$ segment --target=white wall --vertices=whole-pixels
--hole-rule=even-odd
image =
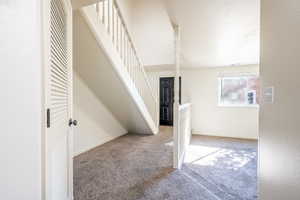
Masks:
[[[159,93],[160,87],[159,82],[160,84],[160,78],[163,77],[175,77],[175,71],[168,70],[166,71],[147,71],[148,78],[151,86],[153,87],[154,91],[155,94],[157,98],[159,97]]]
[[[127,27],[136,49],[139,57],[142,61],[145,66],[168,65],[174,64],[174,32],[164,3],[160,0],[116,0],[119,6]]]
[[[234,137],[241,138],[258,139],[258,119],[259,109],[251,107],[222,107],[218,106],[218,78],[221,75],[238,75],[241,73],[258,73],[258,66],[250,66],[244,67],[230,67],[208,68],[201,68],[197,70],[182,70],[182,102],[192,102],[192,128],[194,134],[201,134],[215,136]]]
[[[260,200],[281,200],[285,199],[292,200],[299,200],[300,184],[300,119],[299,115],[300,111],[299,101],[300,97],[299,89],[300,83],[300,36],[300,0],[262,0],[261,35],[261,66],[260,71],[264,87],[275,86],[274,104],[265,103],[261,106],[260,119],[260,165],[259,174]]]
[[[114,117],[97,96],[89,89],[87,85],[81,77],[76,73],[74,73],[74,118],[78,120],[79,124],[74,130],[74,154],[75,156],[107,142],[120,136],[128,132],[122,127],[122,126]]]
[[[168,15],[166,8],[161,0],[133,0],[132,17],[132,33],[133,39],[137,49],[139,55],[143,62],[144,66],[153,65],[167,65],[174,64],[174,33],[173,28]]]
[[[192,128],[194,134],[202,134],[215,136],[232,137],[252,139],[258,139],[258,120],[259,110],[258,108],[234,107],[218,107],[218,79],[219,75],[236,75],[248,73],[259,73],[259,69],[257,65],[252,66],[234,67],[204,68],[192,69],[181,69],[182,85],[182,103],[192,103]],[[170,77],[174,76],[174,72],[170,71],[159,71],[148,71],[147,73],[151,83],[155,89],[157,97],[159,95],[159,77]]]
[[[42,137],[42,78],[41,45],[41,8],[40,1],[36,0],[19,1],[13,0],[0,0],[0,58],[1,62],[0,71],[0,87],[1,93],[0,108],[1,112],[0,117],[1,128],[0,147],[0,195],[2,200],[40,200],[42,195],[41,183],[42,181],[41,157]]]

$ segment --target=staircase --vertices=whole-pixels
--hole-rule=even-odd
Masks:
[[[113,0],[106,0],[82,8],[74,12],[74,68],[85,80],[89,86],[120,122],[130,133],[147,134],[156,134],[158,131],[158,100],[151,85],[134,45],[117,2]]]

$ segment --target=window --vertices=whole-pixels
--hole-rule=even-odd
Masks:
[[[222,106],[257,106],[259,103],[259,77],[257,76],[237,76],[235,77],[225,77],[219,78],[219,105]]]

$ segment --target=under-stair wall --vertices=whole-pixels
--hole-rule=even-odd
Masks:
[[[74,12],[74,68],[82,79],[95,95],[99,98],[112,114],[129,133],[148,134],[158,133],[157,119],[158,121],[157,109],[158,103],[142,64],[138,57],[119,9],[115,1],[108,1],[102,2],[84,8],[79,11]],[[100,13],[104,11],[100,17]]]
[[[73,86],[74,90],[73,94],[74,108],[74,119],[76,119],[80,122],[74,130],[74,156],[76,156],[91,149],[103,144],[127,133],[127,131],[113,115],[105,105],[89,87],[86,82],[80,76],[76,71],[73,75]]]

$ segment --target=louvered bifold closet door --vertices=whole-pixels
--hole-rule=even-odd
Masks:
[[[50,28],[51,32],[50,49],[50,65],[51,67],[50,72],[51,80],[50,84],[51,92],[50,96],[51,106],[51,124],[54,126],[60,125],[60,123],[66,123],[68,119],[68,100],[69,84],[68,63],[67,40],[67,27],[66,25],[67,21],[67,17],[61,0],[51,0],[51,23]]]
[[[49,120],[46,137],[47,170],[47,200],[70,200],[72,195],[72,141],[71,129],[69,126],[69,119],[71,118],[72,92],[72,66],[71,68],[72,54],[71,44],[72,38],[72,9],[69,5],[69,0],[44,0],[49,2],[49,34],[48,39],[49,43],[48,48],[48,58],[47,93],[47,100],[46,100],[49,111]]]

